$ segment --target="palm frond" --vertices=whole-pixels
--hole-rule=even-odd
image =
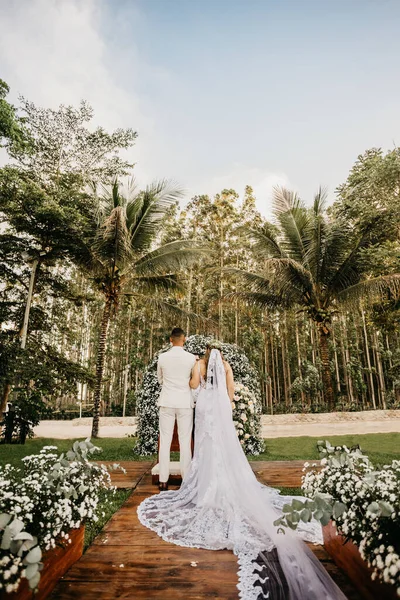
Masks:
[[[308,265],[314,281],[319,283],[321,279],[321,273],[324,256],[325,244],[328,226],[324,212],[326,204],[327,195],[325,190],[320,187],[314,198],[312,213],[310,232],[310,243],[306,253],[306,262]]]
[[[271,283],[274,289],[278,290],[278,294],[283,294],[291,297],[295,301],[296,297],[298,302],[305,297],[312,298],[314,289],[313,281],[310,272],[297,261],[289,258],[274,258],[266,260],[266,267],[271,269],[273,272]]]
[[[364,232],[353,243],[351,239],[345,237],[346,230],[343,226],[343,232],[341,233],[339,227],[336,225],[336,237],[330,240],[330,244],[336,242],[336,247],[333,247],[332,255],[336,258],[336,266],[332,261],[330,266],[331,276],[327,282],[327,286],[328,292],[334,296],[338,292],[343,291],[347,288],[357,284],[361,275],[361,264],[359,260],[359,256],[360,250],[368,244],[370,234],[369,230]]]
[[[182,190],[178,188],[168,181],[163,180],[159,182],[155,182],[149,186],[128,204],[126,210],[128,227],[130,232],[132,248],[136,251],[141,253],[148,249],[159,231],[160,226],[171,208],[182,196]]]
[[[258,307],[264,309],[278,309],[280,308],[287,309],[291,307],[295,304],[288,296],[273,294],[253,292],[238,292],[230,295],[232,299],[235,298],[244,302],[251,306]]]
[[[232,267],[227,267],[222,270],[223,273],[228,274],[234,275],[239,279],[240,283],[249,288],[251,291],[256,292],[264,293],[270,289],[270,280],[266,278],[265,274],[251,272],[236,268]],[[217,270],[220,272],[220,269]]]
[[[235,231],[240,235],[242,235],[252,242],[252,250],[257,257],[262,260],[270,256],[277,257],[281,257],[285,256],[284,250],[281,247],[279,242],[277,229],[269,223],[264,223],[261,227],[254,229],[247,226],[241,226]]]
[[[135,277],[133,283],[140,289],[146,290],[147,292],[170,291],[174,292],[183,291],[183,287],[174,274],[151,276],[143,276]]]
[[[170,315],[175,317],[179,317],[186,320],[188,318],[200,324],[207,324],[211,326],[216,324],[213,320],[193,312],[185,310],[174,303],[163,300],[152,294],[147,294],[133,291],[131,292],[125,292],[124,295],[154,308],[160,315]]]
[[[175,272],[188,267],[198,261],[203,257],[210,254],[210,248],[204,245],[201,246],[193,240],[178,240],[164,245],[146,254],[135,263],[134,268],[135,272],[139,275],[153,275],[165,273],[165,271],[171,272]]]
[[[235,268],[226,268],[222,271],[227,274],[235,275],[239,280],[239,285],[246,289],[244,293],[260,297],[268,298],[272,305],[275,301],[277,306],[290,306],[301,301],[307,294],[311,298],[312,290],[309,284],[309,279],[304,282],[304,273],[297,270],[298,264],[288,259],[270,259],[265,263],[273,268],[267,274],[250,272]],[[231,293],[233,297],[242,297],[244,292]]]
[[[360,301],[367,304],[383,298],[388,294],[396,298],[400,298],[400,274],[394,274],[392,275],[386,275],[364,280],[339,292],[336,296],[340,302],[349,306],[359,305]]]
[[[279,223],[283,235],[283,239],[280,244],[287,255],[305,265],[308,257],[306,255],[310,242],[311,221],[309,212],[301,201],[299,197],[293,192],[281,187],[275,187],[273,192],[274,212],[275,216]]]
[[[117,206],[103,222],[97,233],[93,246],[94,254],[94,258],[99,264],[103,264],[113,271],[117,269],[120,270],[125,266],[126,262],[130,260],[131,256],[130,237],[126,225],[124,208]]]
[[[326,209],[327,201],[327,189],[320,186],[317,193],[314,197],[313,210],[315,218],[318,216],[323,217]]]

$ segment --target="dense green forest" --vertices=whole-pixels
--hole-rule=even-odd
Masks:
[[[274,193],[274,217],[269,223],[259,214],[251,186],[243,190],[225,189],[215,196],[197,195],[183,207],[181,190],[164,180],[152,182],[142,191],[133,185],[134,166],[122,158],[138,137],[134,129],[110,131],[92,127],[93,109],[84,102],[78,107],[61,106],[58,110],[40,108],[22,97],[17,108],[8,103],[8,86],[0,80],[0,142],[9,157],[0,171],[0,364],[1,410],[9,400],[56,414],[83,415],[134,415],[135,397],[145,365],[166,342],[169,329],[179,324],[190,334],[206,333],[242,347],[259,371],[263,389],[264,410],[268,413],[386,408],[400,408],[400,242],[400,150],[369,149],[358,157],[345,182],[336,189],[334,202],[327,205],[324,191],[316,189],[315,198],[299,199],[294,192],[277,188]]]

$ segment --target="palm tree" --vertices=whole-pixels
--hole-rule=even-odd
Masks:
[[[159,290],[176,290],[178,286],[176,278],[172,273],[189,264],[197,257],[204,252],[204,248],[196,247],[193,242],[186,240],[175,241],[155,248],[153,247],[167,213],[182,193],[166,182],[162,181],[151,185],[137,194],[131,183],[126,196],[121,194],[118,182],[113,183],[111,190],[103,188],[103,193],[99,200],[98,229],[89,251],[89,261],[86,265],[98,288],[104,296],[104,306],[101,320],[97,352],[93,415],[92,436],[98,438],[101,395],[107,336],[110,321],[117,308],[122,296],[128,295],[137,299],[145,297],[147,303],[152,303],[158,307],[175,308],[159,298]]]
[[[307,313],[311,320],[316,323],[319,334],[319,343],[325,399],[331,411],[335,405],[329,355],[328,338],[330,334],[332,314],[341,306],[360,305],[361,301],[372,300],[389,291],[397,295],[400,287],[400,274],[369,278],[361,253],[378,241],[379,224],[358,232],[342,219],[330,220],[326,213],[326,194],[322,189],[316,194],[312,208],[307,208],[295,193],[283,188],[274,188],[274,211],[276,226],[267,223],[257,230],[244,229],[253,242],[252,249],[260,266],[259,272],[228,269],[236,276],[240,276],[246,290],[238,295],[245,300],[265,308],[296,308]]]

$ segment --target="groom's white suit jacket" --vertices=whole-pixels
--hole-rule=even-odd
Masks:
[[[173,346],[170,350],[160,355],[158,361],[157,370],[158,380],[162,387],[161,393],[158,402],[159,407],[178,408],[193,408],[194,404],[191,391],[189,384],[192,369],[196,361],[196,357],[179,346]]]

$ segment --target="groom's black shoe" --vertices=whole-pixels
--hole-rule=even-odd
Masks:
[[[159,482],[159,490],[162,491],[167,491],[168,489],[168,482]]]

